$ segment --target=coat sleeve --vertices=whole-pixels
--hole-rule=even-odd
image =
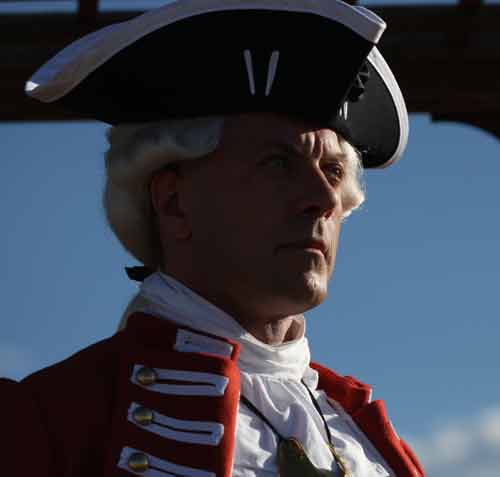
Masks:
[[[36,402],[22,384],[9,379],[0,378],[0,401],[2,413],[2,418],[0,428],[0,461],[2,466],[1,474],[11,477],[22,477],[31,476],[44,477],[55,476],[50,471],[51,451],[49,447],[49,438],[40,412],[37,407]]]

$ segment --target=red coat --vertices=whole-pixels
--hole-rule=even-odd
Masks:
[[[17,383],[10,380],[0,380],[0,396],[2,415],[0,431],[1,443],[0,474],[11,477],[123,477],[135,475],[160,476],[165,472],[188,475],[204,477],[230,477],[235,440],[235,429],[239,395],[238,344],[217,338],[232,345],[230,356],[224,357],[217,354],[179,351],[177,345],[179,327],[164,320],[137,313],[129,318],[126,329],[77,353],[64,361],[36,373]],[[409,447],[393,432],[382,401],[369,402],[370,388],[350,377],[343,377],[313,362],[312,367],[319,371],[319,387],[346,410],[382,455],[398,477],[419,477],[425,475]],[[148,409],[154,410],[155,416],[168,416],[167,427],[178,437],[170,438],[154,433],[155,426],[148,427]],[[186,422],[209,422],[209,430],[183,428]],[[135,473],[129,466],[129,453],[138,451],[135,457]],[[137,372],[143,368],[155,371],[149,378],[147,373],[138,378]],[[133,414],[133,404],[142,406],[142,414]],[[150,470],[141,471],[146,457],[149,461]]]

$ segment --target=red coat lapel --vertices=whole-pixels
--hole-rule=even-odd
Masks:
[[[343,377],[316,363],[311,363],[311,367],[317,370],[319,375],[319,388],[325,391],[328,396],[338,402],[353,419],[390,466],[397,477],[421,477],[425,475],[423,470],[418,460],[407,444],[399,438],[393,428],[387,415],[383,401],[379,400],[370,403],[371,387],[349,376]]]

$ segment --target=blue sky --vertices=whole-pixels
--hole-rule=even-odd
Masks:
[[[500,466],[500,349],[500,292],[500,149],[498,139],[478,129],[455,123],[431,123],[427,115],[411,115],[409,145],[405,157],[390,169],[366,172],[367,203],[344,224],[337,265],[327,302],[308,314],[308,333],[314,359],[344,374],[352,374],[374,386],[375,396],[385,400],[396,429],[414,444],[433,477],[497,477]],[[4,222],[0,239],[4,273],[0,276],[3,310],[0,331],[0,374],[18,379],[113,333],[126,302],[137,288],[127,279],[122,267],[136,263],[123,251],[105,224],[100,200],[104,181],[105,124],[87,123],[0,124],[0,139],[3,169],[0,178],[0,212]]]
[[[500,229],[499,213],[500,151],[498,141],[483,131],[458,124],[432,124],[426,115],[411,116],[410,142],[405,157],[390,169],[366,172],[367,203],[344,224],[336,270],[327,302],[308,314],[308,328],[313,358],[345,374],[352,374],[374,385],[375,396],[384,398],[398,432],[416,444],[429,461],[444,465],[435,454],[440,445],[452,450],[475,430],[491,448],[492,469],[499,469],[500,441],[499,319]],[[0,246],[4,250],[1,282],[3,309],[0,338],[0,374],[16,378],[62,359],[81,348],[114,333],[121,311],[137,286],[126,278],[123,267],[135,263],[121,248],[105,224],[100,203],[104,174],[102,155],[105,149],[104,125],[95,123],[0,124],[3,165],[0,192],[0,211],[4,223]],[[464,477],[470,474],[446,470],[435,477]],[[460,454],[452,459],[451,468],[468,454]]]

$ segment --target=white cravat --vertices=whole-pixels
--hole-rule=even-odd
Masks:
[[[322,469],[332,469],[332,475],[337,475],[338,468],[328,447],[324,424],[301,380],[313,391],[331,431],[333,443],[346,462],[353,477],[381,477],[389,475],[384,469],[389,469],[382,458],[342,409],[333,407],[322,391],[316,391],[318,379],[317,372],[309,367],[310,355],[308,343],[303,331],[298,338],[280,345],[268,345],[258,340],[243,328],[230,316],[169,275],[158,272],[149,276],[142,284],[140,290],[141,303],[128,311],[142,311],[203,332],[231,339],[240,344],[240,355],[238,361],[241,377],[241,393],[257,407],[284,437],[298,437],[304,446],[312,463]],[[235,450],[232,477],[259,477],[278,474],[276,457],[277,437],[264,421],[241,403],[238,412]]]

